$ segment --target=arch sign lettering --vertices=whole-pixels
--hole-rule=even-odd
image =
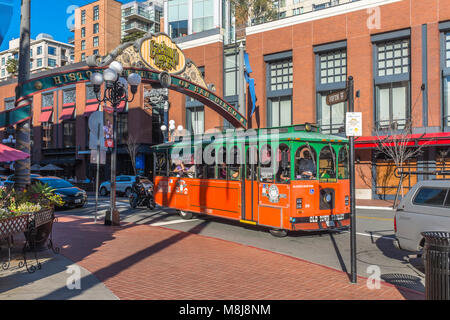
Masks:
[[[160,74],[162,73],[170,75],[167,85],[169,89],[185,94],[199,101],[217,112],[236,127],[247,128],[247,119],[228,103],[209,89],[199,69],[190,59],[186,59],[181,49],[164,33],[149,35],[134,42],[129,42],[121,45],[105,57],[96,55],[88,57],[86,67],[52,74],[32,79],[20,86],[20,97],[16,102],[16,108],[0,113],[0,127],[10,126],[26,120],[30,118],[30,103],[26,103],[34,94],[55,88],[82,82],[88,82],[93,72],[101,72],[113,61],[119,61],[124,67],[123,76],[127,76],[129,73],[136,72],[142,77],[142,82],[160,86]]]

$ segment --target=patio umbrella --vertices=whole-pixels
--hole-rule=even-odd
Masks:
[[[40,171],[41,169],[40,165],[39,164],[35,164],[33,165],[32,165],[30,169],[32,170],[30,171]]]
[[[15,149],[2,144],[0,144],[0,162],[11,162],[26,159],[30,157],[30,154]]]
[[[57,166],[52,164],[49,164],[45,166],[40,168],[40,171],[62,171],[65,170]]]

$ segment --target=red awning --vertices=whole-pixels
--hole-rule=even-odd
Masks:
[[[85,116],[89,116],[92,113],[97,111],[98,109],[98,103],[94,104],[86,105],[86,106],[84,114]]]
[[[17,161],[26,159],[30,157],[30,154],[12,148],[2,144],[0,144],[0,162],[6,162]]]
[[[64,108],[62,111],[62,115],[60,116],[60,120],[67,120],[72,118],[74,113],[75,107],[70,107],[68,108]]]
[[[419,145],[450,145],[450,132],[441,132],[439,133],[428,133],[423,136],[419,141]]]
[[[49,122],[53,111],[51,110],[49,111],[47,111],[41,112],[39,119],[40,124],[41,123],[45,122]]]

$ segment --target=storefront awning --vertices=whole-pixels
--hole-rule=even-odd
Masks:
[[[45,122],[49,122],[53,112],[52,110],[48,111],[41,111],[40,117],[39,118],[39,122],[41,123]]]
[[[428,133],[412,134],[404,136],[403,135],[393,136],[378,136],[358,137],[355,141],[355,148],[360,149],[368,149],[375,148],[381,144],[386,147],[393,146],[399,143],[403,143],[407,146],[412,146],[443,145],[450,145],[450,132],[444,132],[442,133]]]
[[[62,110],[62,115],[60,116],[60,120],[68,120],[73,118],[73,115],[75,110],[75,106],[71,107],[67,107]]]
[[[84,116],[88,116],[92,113],[97,111],[99,106],[97,101],[97,103],[93,104],[86,105],[85,112],[84,111]]]

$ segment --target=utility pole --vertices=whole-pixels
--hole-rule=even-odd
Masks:
[[[22,0],[21,7],[20,41],[19,58],[18,85],[16,88],[16,102],[15,107],[30,105],[32,104],[32,99],[27,99],[17,102],[20,98],[21,87],[30,77],[30,22],[31,0]],[[16,148],[19,150],[30,154],[30,129],[31,120],[29,119],[16,125]],[[17,189],[23,189],[30,184],[30,158],[15,162],[15,174],[16,178],[15,185]]]

